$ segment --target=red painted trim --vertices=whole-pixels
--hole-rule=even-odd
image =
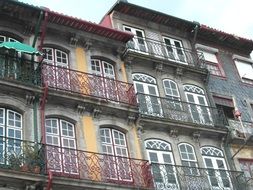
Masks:
[[[132,39],[134,35],[130,33],[121,31],[111,28],[106,27],[102,25],[100,25],[90,22],[73,17],[62,14],[49,10],[48,11],[48,21],[52,23],[64,25],[69,27],[85,31],[91,33],[92,33],[109,38],[126,43],[128,40]]]
[[[42,34],[41,32],[40,44],[37,49],[40,51],[41,51],[43,46],[46,33],[46,30],[48,22],[48,13],[46,9],[45,11],[44,15],[45,13],[44,21],[41,28]]]
[[[48,88],[47,84],[45,84],[44,89],[43,95],[42,98],[40,107],[41,119],[41,126],[42,140],[42,144],[45,144],[46,143],[45,138],[45,106],[46,100],[48,93]]]
[[[51,190],[52,182],[53,178],[53,174],[49,169],[48,174],[48,182],[46,190],[47,188],[47,190]]]
[[[104,26],[105,27],[113,28],[111,20],[110,15],[106,15],[100,23],[100,25]]]

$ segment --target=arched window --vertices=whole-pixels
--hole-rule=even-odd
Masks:
[[[44,54],[44,57],[43,62],[47,64],[43,66],[44,70],[43,71],[43,76],[44,82],[48,84],[49,87],[57,88],[61,89],[66,90],[70,89],[70,81],[69,72],[68,67],[69,69],[68,55],[67,53],[61,50],[53,48],[48,47],[44,47],[42,50]]]
[[[20,41],[12,37],[7,36],[9,35],[4,35],[0,34],[0,43],[5,42],[16,42]]]
[[[115,79],[115,75],[114,68],[113,64],[110,63],[101,59],[91,59],[91,61],[90,68],[92,73],[96,75],[106,77],[111,79]]]
[[[111,63],[102,58],[91,58],[90,69],[93,76],[90,76],[90,86],[91,90],[90,92],[95,96],[105,98],[109,98],[107,99],[118,101],[120,97],[117,90],[118,86],[115,80],[116,78],[114,69],[114,65]]]
[[[132,76],[134,84],[135,90],[137,92],[139,107],[140,105],[140,111],[143,115],[144,114],[155,116],[162,116],[162,110],[160,101],[157,87],[156,83],[156,79],[148,75],[147,75],[140,73],[136,73],[132,75]]]
[[[201,148],[202,157],[206,168],[208,169],[208,176],[210,184],[214,189],[232,189],[231,178],[230,180],[229,173],[225,170],[227,170],[227,168],[223,152],[220,149],[213,147],[206,146]]]
[[[125,134],[115,129],[109,128],[100,128],[100,139],[103,153],[106,154],[106,158],[104,160],[105,170],[108,171],[105,175],[106,178],[125,181],[129,181],[132,180],[131,173],[131,169],[130,164],[128,158],[128,151],[127,147]]]
[[[174,165],[173,167],[174,163],[175,165],[170,144],[164,141],[156,139],[150,139],[145,141],[145,145],[149,160],[151,162],[152,166],[152,170],[155,182],[157,189],[167,189],[167,187],[171,187],[173,189],[177,189],[179,188],[178,181],[176,177],[176,171]]]
[[[203,89],[194,85],[184,85],[184,89],[186,96],[187,100],[189,103],[190,110],[193,122],[201,124],[209,125],[213,125],[213,123],[210,110],[207,106],[208,106],[204,91]]]
[[[58,118],[47,118],[45,122],[46,137],[47,151],[47,159],[51,161],[49,163],[48,161],[48,166],[47,166],[50,170],[58,172],[72,173],[74,174],[78,173],[78,167],[76,157],[76,144],[75,131],[74,124],[71,123],[65,120]]]
[[[180,102],[180,96],[177,85],[173,80],[168,79],[164,79],[163,82],[164,89],[166,98],[167,98],[167,105],[169,109],[180,110],[182,109],[182,106]]]
[[[22,115],[19,113],[13,110],[5,108],[0,108],[0,163],[4,163],[7,158],[5,157],[10,154],[19,155],[21,150],[22,130]]]
[[[182,143],[178,145],[181,159],[182,165],[185,166],[184,171],[185,172],[189,175],[197,175],[198,173],[198,171],[196,167],[198,167],[198,165],[194,149],[192,145],[186,143]]]

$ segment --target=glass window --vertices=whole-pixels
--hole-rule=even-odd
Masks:
[[[43,49],[42,47],[43,54],[44,52],[44,57],[43,61],[48,64],[52,64],[52,65],[64,67],[68,68],[68,54],[65,52],[61,50],[53,48],[44,47]]]
[[[19,113],[13,110],[4,108],[0,108],[0,163],[4,163],[5,162],[6,156],[10,152],[4,152],[7,151],[11,151],[12,154],[20,154],[20,149],[22,137],[22,115]],[[5,137],[7,138],[2,138]]]
[[[146,150],[148,154],[148,157],[152,167],[152,171],[154,178],[155,184],[158,190],[159,189],[168,189],[165,187],[170,187],[173,189],[179,189],[178,178],[177,180],[176,170],[173,156],[170,144],[164,141],[155,139],[150,139],[145,141]]]
[[[181,158],[182,164],[184,167],[184,172],[188,175],[198,175],[198,171],[197,168],[198,166],[194,149],[191,145],[184,143],[182,143],[178,145]]]
[[[51,170],[57,172],[63,172],[74,174],[78,174],[78,167],[76,147],[75,129],[73,124],[65,120],[57,118],[49,118],[45,120],[46,139],[47,149],[47,156],[50,161],[47,167]]]
[[[205,166],[208,170],[207,169],[208,174],[209,182],[212,187],[212,188],[216,189],[217,188],[228,189],[232,189],[232,185],[231,180],[229,174],[226,170],[227,170],[226,162],[225,161],[223,152],[219,149],[214,147],[202,147],[201,150],[202,156]]]
[[[243,82],[251,84],[253,84],[253,65],[252,67],[253,63],[251,62],[247,62],[239,60],[235,60],[235,64],[239,74]]]

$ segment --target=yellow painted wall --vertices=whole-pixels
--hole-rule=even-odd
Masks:
[[[121,63],[121,68],[122,78],[123,82],[128,82],[127,79],[126,71],[124,62]]]
[[[87,151],[98,152],[97,147],[97,140],[95,127],[93,122],[93,118],[90,116],[83,116],[82,121],[82,127],[85,129],[83,130],[86,143]],[[78,47],[77,49],[76,47],[76,53],[77,69],[78,71],[87,72],[88,70],[88,65],[86,60],[86,54],[83,48]],[[85,77],[82,77],[82,80],[85,80]],[[87,91],[86,92],[87,94]]]
[[[78,71],[87,72],[88,70],[88,65],[86,59],[86,54],[84,50],[82,50],[84,49],[79,47],[77,48],[76,49],[76,55],[77,65],[77,69]]]
[[[247,146],[242,149],[240,151],[236,156],[236,158],[245,158],[252,159],[253,157],[253,151],[252,147],[247,147]],[[233,153],[236,153],[239,148],[239,146],[234,145],[233,147],[232,145]]]
[[[134,127],[133,126],[132,131],[134,135],[134,140],[133,138],[134,141],[136,153],[135,157],[138,159],[144,159],[142,157],[141,150],[141,146],[140,141],[139,141],[136,127]]]

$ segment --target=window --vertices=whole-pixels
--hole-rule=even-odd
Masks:
[[[164,141],[159,140],[155,139],[150,139],[145,141],[145,145],[148,155],[149,161],[151,162],[152,170],[156,187],[158,189],[179,189],[178,178],[177,180],[176,174],[176,170],[174,166],[174,161],[170,144]]]
[[[128,157],[128,151],[126,141],[125,134],[115,129],[107,128],[101,128],[100,131],[100,139],[103,153],[107,155],[110,155],[105,157],[104,162],[107,178],[118,180],[128,181],[132,180],[131,175],[130,162],[129,164]]]
[[[44,56],[44,60],[43,58],[44,63],[49,64],[44,66],[44,74],[43,79],[44,77],[45,82],[47,82],[49,87],[53,87],[65,90],[70,88],[70,84],[69,73],[68,66],[69,68],[68,58],[68,54],[58,49],[44,47],[43,50]]]
[[[206,106],[208,106],[205,95],[204,90],[196,86],[192,85],[184,85],[184,89],[186,96],[188,104],[191,114],[193,122],[201,124],[210,125],[212,125],[213,124],[209,108]]]
[[[21,150],[22,130],[22,115],[19,113],[13,110],[4,108],[0,108],[0,164],[2,163],[8,162],[8,158],[12,155],[16,156],[21,155]]]
[[[167,102],[168,109],[181,110],[182,108],[182,106],[180,102],[180,97],[177,85],[175,82],[169,79],[164,79],[163,82],[165,94],[167,98],[166,102]]]
[[[253,65],[252,67],[253,62],[248,62],[236,59],[235,62],[236,67],[240,76],[242,81],[249,84],[253,84]]]
[[[208,71],[209,69],[210,74],[220,76],[224,76],[224,72],[219,62],[218,61],[217,57],[216,52],[213,52],[205,50],[199,50],[198,48],[198,52],[201,52],[203,54]]]
[[[144,114],[155,116],[162,116],[162,110],[157,87],[156,83],[156,79],[150,76],[144,74],[138,73],[136,73],[132,75],[132,76],[134,83],[135,91],[137,92],[139,107],[141,113]]]
[[[124,31],[130,32],[134,34],[133,40],[132,38],[127,44],[129,48],[141,53],[145,53],[145,55],[148,51],[147,45],[145,40],[145,36],[143,30],[138,29],[131,27],[127,26],[123,26]]]
[[[60,172],[74,174],[78,174],[78,168],[76,148],[75,130],[73,124],[65,120],[57,118],[48,118],[45,122],[46,137],[47,151],[47,159],[50,160],[47,167],[51,170],[56,172]]]
[[[198,173],[197,169],[195,168],[198,167],[198,166],[194,149],[191,145],[185,143],[181,143],[180,145],[179,143],[179,150],[181,158],[182,164],[184,167],[185,165],[184,172],[188,175],[197,175]]]
[[[91,72],[94,76],[90,76],[91,80],[90,87],[91,92],[94,96],[106,98],[117,101],[119,98],[117,92],[117,83],[115,79],[116,78],[114,70],[114,65],[108,62],[101,59],[91,59],[90,68]]]
[[[225,170],[227,170],[227,168],[223,153],[222,151],[214,147],[202,147],[201,150],[202,156],[205,166],[207,169],[209,182],[212,188],[215,189],[225,189],[229,190],[234,188],[232,188],[231,180],[229,176],[229,173]]]
[[[165,41],[166,49],[165,48],[166,52],[166,53],[168,57],[170,60],[174,60],[181,63],[186,64],[187,64],[186,62],[186,58],[182,43],[181,41],[176,39],[165,37],[163,37],[164,43]]]

